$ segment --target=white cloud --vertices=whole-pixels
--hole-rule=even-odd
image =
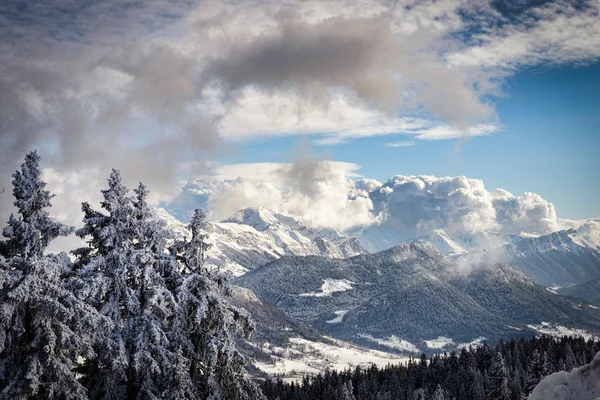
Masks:
[[[480,44],[465,49],[449,56],[449,64],[456,66],[495,67],[513,67],[524,64],[531,65],[542,63],[559,64],[571,62],[588,62],[600,58],[600,2],[593,0],[578,6],[565,1],[549,2],[529,10],[516,18],[516,22],[503,24],[477,37]]]
[[[317,144],[332,144],[375,135],[398,135],[397,142],[451,139],[494,134],[501,130],[488,96],[495,94],[503,78],[520,65],[591,62],[600,56],[600,2],[591,0],[579,7],[563,1],[531,7],[518,16],[505,17],[488,1],[399,1],[391,7],[382,2],[364,0],[264,2],[236,1],[133,1],[128,8],[116,0],[93,2],[82,8],[73,0],[60,0],[44,5],[10,1],[0,2],[0,167],[0,187],[9,188],[10,175],[27,151],[40,146],[45,165],[66,176],[66,184],[84,186],[88,183],[69,174],[112,167],[122,168],[124,174],[144,181],[162,197],[169,193],[174,179],[181,179],[176,163],[201,160],[189,174],[206,171],[204,159],[218,156],[217,150],[228,144],[256,138],[298,134],[313,135]],[[321,197],[321,206],[335,205],[331,225],[342,226],[367,221],[368,203],[360,195],[352,201],[354,187],[344,181],[353,172],[340,165],[318,164],[312,171],[322,171],[327,178],[307,187]],[[557,228],[555,210],[542,199],[528,194],[515,198],[494,192],[495,202],[505,212],[494,222],[509,231],[543,232]],[[485,192],[472,185],[442,196],[449,205],[447,220],[460,226],[492,226]],[[275,198],[279,208],[304,215],[301,208],[313,205],[301,186]],[[328,216],[315,211],[305,220],[326,225]],[[252,204],[260,201],[247,183],[239,185]],[[433,210],[423,215],[423,227],[439,223]],[[11,202],[2,201],[0,214],[5,214]],[[339,222],[352,212],[359,216],[344,223]],[[303,173],[290,167],[289,174]],[[278,180],[273,190],[282,191]],[[270,194],[268,185],[258,187]],[[235,193],[235,185],[226,192]]]
[[[498,189],[491,193],[493,207],[497,210],[497,221],[502,227],[503,232],[509,234],[519,234],[523,233],[535,235],[541,235],[556,231],[564,228],[557,217],[556,211],[554,205],[537,194],[527,192],[520,196],[515,196],[504,190]]]
[[[350,175],[359,176],[356,164],[307,159],[293,163],[236,164],[217,168],[214,175],[188,183],[181,194],[170,206],[172,212],[184,219],[188,212],[199,206],[207,208],[215,220],[227,218],[240,209],[248,207],[257,208],[262,207],[293,216],[309,226],[328,227],[342,230],[358,226],[374,225],[391,232],[397,237],[414,237],[438,228],[446,228],[452,232],[465,232],[472,233],[487,231],[526,236],[536,236],[574,227],[585,238],[593,243],[600,243],[600,222],[595,220],[581,221],[559,220],[554,205],[536,194],[527,192],[520,196],[516,196],[503,189],[487,191],[482,180],[464,177],[406,176],[396,175],[383,184],[375,180],[363,178],[352,181]]]
[[[492,205],[490,193],[486,191],[481,180],[469,179],[463,176],[451,178],[440,178],[432,176],[404,176],[398,175],[391,178],[379,188],[375,189],[371,194],[376,211],[383,214],[385,219],[384,226],[399,231],[408,236],[421,234],[434,229],[446,227],[452,231],[460,231],[473,232],[484,230],[494,230],[498,228],[495,209]]]
[[[465,130],[460,130],[454,127],[446,125],[442,125],[420,130],[416,130],[409,133],[416,135],[414,138],[424,140],[440,140],[464,138],[479,136],[487,136],[501,130],[498,126],[491,124],[480,124],[471,127]]]
[[[384,145],[387,147],[392,147],[396,148],[403,147],[410,147],[415,145],[417,143],[414,141],[401,141],[397,142],[393,142],[387,143]]]
[[[359,166],[355,164],[322,160],[306,157],[297,159],[294,163],[273,163],[239,164],[220,166],[214,170],[214,175],[201,177],[187,184],[180,195],[166,207],[177,217],[185,219],[193,208],[200,206],[208,209],[212,219],[221,220],[229,217],[239,210],[247,207],[256,208],[262,207],[295,217],[303,223],[310,226],[331,228],[343,230],[353,226],[371,224],[376,220],[371,211],[372,203],[369,198],[366,184],[356,185],[348,178],[361,176],[357,173]]]
[[[600,248],[600,218],[598,219],[591,219],[586,221],[577,228],[577,232],[585,238],[589,242]]]

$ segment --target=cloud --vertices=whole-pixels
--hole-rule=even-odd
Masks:
[[[307,22],[295,13],[281,13],[277,20],[277,29],[238,44],[209,66],[208,75],[217,79],[227,93],[240,91],[246,88],[257,88],[268,93],[279,92],[300,93],[305,99],[327,103],[330,95],[341,93],[393,114],[402,108],[407,109],[422,107],[432,115],[460,127],[466,127],[471,121],[488,118],[492,113],[491,107],[480,99],[483,94],[476,91],[478,75],[462,69],[449,69],[442,58],[444,39],[434,30],[420,30],[416,33],[399,34],[394,28],[394,13],[390,10],[374,16],[360,17],[334,17],[314,23]]]
[[[398,141],[400,142],[396,142],[386,143],[385,146],[388,147],[396,147],[394,148],[403,147],[410,147],[415,145],[417,143],[414,141]]]
[[[199,206],[208,209],[213,220],[221,220],[246,207],[257,208],[263,207],[292,216],[311,227],[325,227],[343,230],[359,227],[372,227],[392,241],[423,235],[434,229],[444,228],[453,233],[476,234],[483,231],[510,235],[537,236],[568,228],[577,229],[582,236],[593,243],[599,243],[600,224],[597,220],[571,221],[559,219],[553,204],[536,194],[527,192],[520,196],[516,196],[503,189],[487,191],[482,180],[463,177],[408,176],[396,175],[384,183],[365,178],[351,179],[351,175],[357,176],[358,165],[305,157],[290,163],[235,164],[216,168],[213,176],[206,176],[188,183],[174,201],[165,205],[175,216],[185,220],[193,209]]]
[[[368,186],[354,184],[348,177],[359,176],[356,171],[361,167],[356,164],[337,162],[314,158],[310,155],[302,154],[292,163],[267,163],[226,165],[215,168],[213,176],[204,176],[188,183],[179,196],[164,206],[175,216],[184,220],[189,218],[189,212],[199,206],[207,208],[212,219],[221,220],[229,217],[240,209],[247,208],[268,208],[284,214],[293,216],[306,225],[314,227],[324,227],[342,230],[355,226],[360,226],[373,223],[375,218],[371,211],[373,206],[368,194]]]
[[[585,221],[577,227],[577,232],[587,240],[587,241],[600,248],[600,219],[592,219]]]
[[[465,138],[480,136],[486,136],[501,131],[498,126],[491,124],[479,124],[462,131],[454,127],[446,125],[439,125],[430,127],[423,129],[419,129],[409,132],[410,134],[414,134],[416,139],[425,140],[441,140]]]
[[[461,232],[474,233],[482,231],[490,231],[513,235],[524,235],[537,236],[572,227],[580,229],[580,233],[596,242],[597,221],[591,220],[585,225],[580,221],[567,222],[558,218],[554,205],[537,194],[527,192],[520,196],[516,196],[503,189],[488,191],[481,180],[463,177],[406,176],[398,175],[391,178],[381,186],[369,186],[368,190],[374,205],[374,213],[378,215],[382,227],[395,231],[406,237],[421,235],[433,229],[446,228],[452,232]]]
[[[0,188],[10,189],[10,175],[29,149],[39,148],[45,166],[68,177],[73,170],[84,175],[97,170],[100,178],[112,167],[122,168],[124,174],[146,182],[162,198],[171,193],[175,181],[208,171],[211,162],[236,143],[254,138],[301,134],[315,136],[315,143],[330,144],[378,135],[400,135],[408,141],[450,139],[493,134],[500,130],[490,98],[500,90],[502,80],[520,64],[586,62],[599,58],[598,1],[576,6],[561,1],[528,8],[519,16],[508,17],[498,10],[496,1],[403,1],[390,3],[364,0],[264,2],[236,1],[181,1],[147,0],[121,1],[59,0],[47,4],[11,0],[0,2],[0,139]],[[342,193],[336,202],[319,181],[310,190],[331,200],[340,211],[353,189],[330,164],[317,164],[288,172],[289,178],[323,172]],[[0,198],[0,216],[5,216],[11,208],[7,190]],[[305,204],[282,196],[281,208],[292,209]],[[178,165],[186,162],[195,169],[183,171]],[[300,186],[290,191],[308,198]],[[357,221],[366,221],[361,207]],[[322,224],[326,217],[311,217]],[[524,216],[514,225],[526,224]]]
[[[398,175],[391,178],[380,187],[372,191],[370,195],[375,207],[375,211],[384,215],[383,226],[401,232],[407,236],[417,236],[434,229],[447,227],[450,231],[473,232],[484,230],[494,230],[498,228],[495,211],[491,203],[490,193],[486,191],[481,180],[469,179],[463,176],[451,178],[439,178],[432,176],[404,176]]]
[[[564,1],[546,2],[539,6],[530,8],[513,17],[511,22],[501,23],[494,28],[486,30],[475,38],[476,44],[448,56],[450,64],[456,66],[494,67],[513,68],[520,65],[555,64],[591,62],[600,58],[600,3],[593,1],[569,2]]]
[[[519,234],[524,233],[532,235],[541,235],[556,231],[565,228],[558,219],[554,205],[537,194],[527,192],[520,196],[515,196],[504,190],[498,189],[491,193],[492,203],[497,212],[497,221],[502,227],[503,232],[509,234]]]

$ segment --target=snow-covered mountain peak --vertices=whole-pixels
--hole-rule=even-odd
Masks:
[[[524,252],[541,252],[541,253],[550,251],[571,252],[577,254],[579,254],[591,248],[596,248],[592,244],[588,242],[578,234],[576,230],[572,229],[567,229],[546,235],[519,241],[515,245],[519,251]]]
[[[396,262],[399,262],[409,260],[424,260],[432,258],[439,259],[443,258],[443,255],[435,245],[427,241],[421,240],[417,240],[407,244],[402,244],[381,252],[381,256],[390,258]]]
[[[454,240],[452,239],[450,234],[447,229],[443,228],[435,229],[415,239],[415,242],[426,242],[430,243],[435,246],[438,250],[444,254],[449,255],[462,254],[467,252],[467,249],[462,246]]]
[[[235,218],[220,222],[207,221],[205,230],[208,235],[207,242],[213,245],[207,254],[207,263],[232,272],[235,275],[240,275],[249,270],[254,269],[284,256],[298,256],[317,255],[335,258],[344,258],[366,253],[357,239],[335,234],[326,230],[327,238],[322,237],[316,230],[308,229],[292,218],[266,209],[245,209],[237,213]],[[191,234],[187,229],[185,224],[178,220],[162,208],[155,208],[154,213],[156,218],[163,221],[176,239],[190,238]]]
[[[251,226],[258,231],[264,231],[273,225],[281,227],[285,227],[294,230],[303,230],[307,228],[292,217],[278,213],[266,208],[259,208],[255,209],[251,208],[245,208],[235,213],[232,217],[225,220],[222,222],[234,222]]]
[[[432,243],[440,251],[445,255],[454,256],[464,254],[475,251],[482,251],[500,247],[512,242],[510,238],[494,232],[479,231],[477,232],[459,232],[451,231],[446,228],[440,228],[429,231],[413,240],[426,241]]]

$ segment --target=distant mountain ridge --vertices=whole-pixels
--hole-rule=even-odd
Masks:
[[[249,270],[262,266],[283,256],[294,255],[317,255],[334,258],[342,258],[366,253],[356,238],[348,237],[332,229],[315,230],[307,228],[292,218],[266,209],[246,209],[238,212],[233,217],[222,222],[207,222],[206,229],[208,240],[213,246],[208,253],[207,263],[229,271],[236,275],[240,275]],[[191,237],[191,233],[187,230],[186,225],[161,208],[154,209],[155,217],[164,221],[171,232],[178,238]]]
[[[535,282],[548,286],[564,286],[582,283],[600,277],[600,249],[583,238],[576,230],[570,229],[536,237],[524,237],[488,232],[456,232],[443,228],[435,229],[416,237],[404,237],[397,231],[385,227],[371,226],[351,231],[347,234],[328,228],[308,228],[292,217],[265,208],[253,209],[248,208],[239,211],[229,218],[221,222],[209,222],[207,230],[215,246],[209,254],[209,261],[217,266],[228,269],[238,275],[273,261],[283,256],[298,255],[317,255],[335,258],[344,258],[390,248],[396,245],[418,241],[430,243],[445,255],[455,258],[457,262],[465,264],[506,263],[517,267]],[[184,225],[162,209],[156,212],[177,232],[185,232]]]
[[[579,284],[600,277],[600,249],[584,239],[573,229],[569,229],[534,238],[524,238],[507,246],[507,252],[510,256],[509,262],[518,267],[526,274],[539,283],[547,285],[572,283]]]
[[[488,232],[466,233],[452,233],[445,229],[436,229],[407,242],[426,242],[432,244],[441,252],[465,264],[506,263],[517,267],[536,283],[548,286],[558,285],[562,286],[582,283],[600,277],[600,249],[586,240],[573,229],[564,230],[537,237],[525,237],[502,235]]]

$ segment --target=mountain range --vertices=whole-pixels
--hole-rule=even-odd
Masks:
[[[205,263],[231,272],[237,276],[285,256],[293,255],[298,256],[317,255],[334,258],[343,258],[366,253],[357,238],[346,236],[333,229],[309,229],[292,218],[266,209],[243,209],[230,218],[220,222],[208,221],[205,229],[208,236],[207,241],[212,245]],[[164,221],[176,238],[191,237],[191,233],[187,229],[185,224],[171,215],[164,208],[155,208],[155,217]]]
[[[430,242],[444,254],[453,258],[464,265],[473,264],[503,262],[514,266],[518,268],[536,283],[548,286],[563,286],[583,283],[600,277],[600,249],[580,236],[576,230],[572,229],[564,230],[537,237],[522,237],[513,235],[507,236],[487,232],[469,233],[451,233],[445,229],[437,229],[413,240]]]
[[[329,229],[307,227],[294,218],[266,209],[245,209],[220,222],[207,222],[206,232],[212,245],[205,262],[234,273],[241,297],[240,304],[251,310],[257,322],[257,337],[245,348],[266,371],[274,372],[273,357],[287,359],[287,365],[307,371],[328,367],[303,353],[308,348],[327,353],[329,361],[350,350],[362,355],[358,359],[368,360],[367,353],[381,361],[393,357],[390,353],[399,352],[413,354],[456,348],[464,344],[543,332],[570,333],[600,332],[600,310],[592,304],[598,285],[590,284],[585,296],[577,296],[577,285],[600,277],[600,250],[584,239],[573,229],[536,237],[509,236],[491,232],[467,233],[436,229],[414,238],[402,238],[392,230],[373,226],[344,233]],[[159,207],[155,213],[177,237],[191,236],[184,224]],[[368,352],[380,350],[376,356]]]

